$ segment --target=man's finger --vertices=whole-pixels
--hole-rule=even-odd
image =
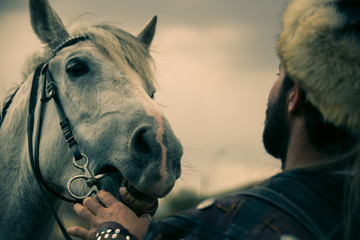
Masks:
[[[90,231],[86,229],[78,226],[74,226],[76,227],[72,227],[68,228],[67,232],[71,235],[75,237],[76,237],[80,238],[84,240],[88,240],[89,232]]]
[[[121,202],[119,200],[114,197],[111,193],[101,190],[100,190],[97,195],[99,199],[104,205],[105,207],[109,207],[113,204],[117,202]]]
[[[91,227],[95,221],[95,216],[93,212],[92,212],[88,209],[82,205],[77,203],[78,204],[75,204],[73,208],[77,215],[87,222]]]
[[[87,197],[85,200],[84,198],[83,205],[87,208],[93,213],[96,215],[98,215],[99,212],[105,208],[98,202],[93,198],[91,197]]]

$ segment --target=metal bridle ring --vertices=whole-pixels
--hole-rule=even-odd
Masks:
[[[76,162],[80,160],[75,160],[75,156],[73,159],[73,163],[75,167],[84,171],[82,175],[77,175],[73,177],[68,181],[67,185],[67,189],[70,195],[76,199],[84,199],[89,196],[93,193],[97,193],[98,191],[96,184],[97,180],[91,172],[89,171],[88,166],[88,159],[86,155],[82,153],[82,159],[85,159],[86,161],[84,165],[80,165]],[[73,192],[71,187],[73,182],[78,179],[82,179],[86,180],[87,184],[90,181],[92,185],[86,184],[90,187],[90,188],[87,194],[83,195],[78,195]]]

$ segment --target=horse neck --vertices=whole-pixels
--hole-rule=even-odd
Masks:
[[[53,232],[55,220],[47,203],[51,204],[55,209],[59,209],[60,202],[53,200],[48,201],[47,199],[39,195],[38,188],[33,181],[32,187],[31,185],[18,191],[19,195],[12,196],[12,202],[8,205],[6,210],[2,212],[3,214],[1,218],[0,225],[2,230],[0,233],[0,239],[26,239],[30,240],[45,239],[51,239],[50,235]]]
[[[54,221],[49,209],[45,203],[46,199],[42,197],[40,189],[36,184],[29,162],[27,140],[27,123],[28,103],[31,81],[25,81],[16,94],[0,129],[0,139],[2,140],[0,146],[0,161],[1,165],[0,172],[0,192],[1,196],[0,205],[0,229],[0,239],[47,239],[46,236],[52,231]],[[57,209],[60,203],[54,199],[49,202]]]

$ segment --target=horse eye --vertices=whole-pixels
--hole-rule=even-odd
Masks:
[[[155,99],[155,92],[151,93],[150,97],[151,99]]]
[[[87,65],[82,62],[78,60],[71,60],[67,63],[66,68],[66,72],[70,75],[74,77],[80,77],[80,76],[85,74],[89,72],[89,69]]]

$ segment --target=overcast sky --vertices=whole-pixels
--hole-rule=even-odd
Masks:
[[[152,47],[152,54],[156,62],[158,79],[160,87],[156,95],[157,101],[165,106],[164,110],[176,134],[184,144],[183,174],[175,189],[192,188],[201,193],[213,193],[231,189],[252,181],[261,179],[279,171],[280,162],[267,155],[263,149],[261,136],[262,132],[268,93],[276,77],[279,63],[274,51],[275,40],[280,31],[281,13],[289,0],[135,0],[50,0],[52,5],[66,24],[84,13],[89,13],[80,21],[101,22],[114,22],[133,34],[137,34],[145,23],[154,15],[158,16],[157,32]],[[3,99],[8,89],[21,81],[20,68],[27,54],[42,46],[30,28],[27,2],[23,0],[1,0],[0,8],[0,98]]]

